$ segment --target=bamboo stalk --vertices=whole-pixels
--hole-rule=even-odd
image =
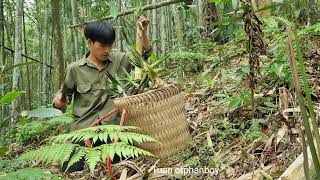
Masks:
[[[300,135],[302,139],[302,148],[304,160],[303,161],[304,171],[306,180],[310,180],[311,179],[310,176],[309,167],[308,158],[307,145],[305,141],[305,137],[303,132],[300,132]]]
[[[183,2],[185,0],[167,0],[162,2],[161,2],[144,6],[138,9],[137,8],[133,8],[127,11],[122,12],[117,15],[116,18],[127,15],[132,14],[136,11],[140,9],[143,11],[155,9],[165,6],[166,6],[177,3]],[[78,27],[79,26],[92,22],[101,21],[111,19],[115,17],[111,16],[111,15],[100,19],[88,21],[83,23],[76,24],[69,27],[70,28]]]
[[[308,143],[310,147],[311,154],[316,172],[318,177],[320,177],[320,165],[312,135],[311,129],[309,124],[308,119],[307,111],[305,106],[299,77],[296,64],[294,52],[293,47],[293,43],[292,39],[293,35],[292,31],[288,27],[288,56],[289,62],[291,69],[295,88],[297,97],[298,97],[300,110],[302,114],[304,126],[306,130],[307,137]]]
[[[303,85],[306,96],[309,113],[311,117],[311,121],[313,129],[313,135],[315,139],[318,150],[318,158],[320,155],[320,139],[318,127],[316,118],[316,114],[314,108],[311,97],[311,90],[308,84],[307,78],[306,76],[306,72],[303,60],[303,56],[301,50],[301,42],[295,30],[294,35],[296,44],[298,60],[300,64],[300,71],[302,78]]]

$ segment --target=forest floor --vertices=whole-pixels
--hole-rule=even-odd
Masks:
[[[291,77],[286,74],[286,67],[276,66],[273,73],[271,64],[275,61],[274,55],[260,57],[267,68],[261,67],[261,77],[258,81],[255,94],[256,104],[256,110],[253,118],[250,104],[247,103],[249,91],[247,76],[248,55],[243,41],[229,43],[223,46],[225,57],[215,66],[211,56],[201,62],[201,69],[205,72],[191,71],[186,75],[170,77],[171,80],[180,82],[187,93],[186,104],[187,118],[191,139],[186,150],[165,162],[150,158],[140,158],[132,160],[123,161],[113,166],[114,174],[118,177],[126,175],[131,178],[158,179],[238,179],[241,175],[243,179],[257,179],[268,176],[274,178],[279,177],[297,157],[302,151],[300,140],[298,133],[302,123],[295,100],[293,87],[284,82]],[[313,90],[313,98],[320,117],[320,36],[306,36],[303,40],[303,51],[309,77],[309,82]],[[72,173],[67,175],[63,174],[58,166],[48,167],[52,173],[59,174],[60,177],[74,179],[107,179],[104,174],[105,170],[103,166],[91,175],[88,170]],[[196,174],[186,173],[155,172],[155,168],[183,168],[181,167],[202,168],[215,168],[215,173],[200,173]],[[10,153],[6,156],[13,159],[26,150],[39,146],[39,144],[30,144],[26,147],[13,143],[10,147]],[[280,48],[273,51],[280,52],[286,52],[286,46],[277,45],[279,39],[267,39],[268,49]],[[222,49],[213,48],[209,51],[215,54]],[[274,73],[279,79],[273,78]]]
[[[186,107],[190,133],[192,137],[186,150],[165,162],[161,162],[151,158],[140,158],[133,160],[124,161],[114,166],[115,173],[119,178],[122,173],[136,178],[161,179],[257,179],[265,177],[277,178],[283,173],[302,151],[300,140],[298,133],[302,124],[302,120],[297,109],[292,88],[284,85],[272,85],[267,81],[264,88],[258,87],[262,91],[255,95],[257,106],[255,118],[251,118],[251,106],[244,106],[245,102],[241,102],[237,107],[230,107],[230,101],[234,102],[231,98],[243,91],[248,91],[248,81],[238,73],[246,66],[248,55],[241,48],[232,53],[233,58],[219,65],[219,68],[209,68],[213,62],[204,62],[203,67],[211,69],[205,74],[191,74],[183,79],[174,79],[180,82],[189,82],[182,85],[188,93],[186,100]],[[319,70],[320,54],[320,37],[311,36],[305,39],[304,54],[308,71],[309,81],[313,88],[315,105],[320,113],[320,85],[319,80],[320,74]],[[175,172],[175,169],[188,168],[214,168],[214,173],[191,173]],[[85,179],[93,178],[89,173],[82,172],[69,175],[68,178]],[[237,49],[237,45],[230,44],[224,46],[226,52],[231,52]],[[155,168],[166,168],[167,172],[154,172]],[[271,59],[264,56],[265,63],[271,63]],[[262,77],[261,84],[266,81]],[[210,79],[212,81],[202,83]]]

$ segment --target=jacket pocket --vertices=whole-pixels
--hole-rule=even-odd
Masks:
[[[84,94],[88,92],[88,90],[89,92],[91,88],[91,84],[81,84],[77,86],[77,91],[82,94]]]

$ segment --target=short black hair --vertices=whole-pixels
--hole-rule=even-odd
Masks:
[[[103,22],[100,21],[96,22],[91,22],[86,25],[84,29],[84,34],[86,39],[90,39],[94,42],[97,41],[103,44],[107,44],[112,43],[116,40],[115,39],[116,34],[114,29],[110,24]]]

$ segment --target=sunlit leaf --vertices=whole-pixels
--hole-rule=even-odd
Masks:
[[[62,111],[59,110],[54,108],[48,108],[40,107],[42,108],[38,108],[33,110],[28,113],[28,117],[45,118],[49,118],[58,116],[62,116],[63,115]]]
[[[6,96],[1,97],[0,101],[0,105],[1,104],[9,103],[13,101],[18,97],[25,93],[25,91],[11,91],[13,92],[9,92],[4,95]]]

